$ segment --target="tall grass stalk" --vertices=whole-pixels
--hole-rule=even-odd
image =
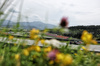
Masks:
[[[20,6],[19,10],[20,10],[18,15],[16,27],[18,29],[20,25],[21,16],[22,8],[24,0],[21,0]]]
[[[0,14],[0,28],[3,22],[4,22],[11,13],[11,10],[13,10],[17,4],[16,3],[18,3],[18,1],[15,1],[15,0],[12,1],[12,0],[7,1],[7,0],[4,1],[3,4],[0,6],[0,12],[3,14]],[[15,6],[11,5],[12,2],[15,1],[14,4],[15,4]],[[8,4],[6,5],[6,4]],[[8,9],[8,10],[7,9]],[[7,10],[7,11],[6,10]],[[6,13],[5,13],[6,12]]]

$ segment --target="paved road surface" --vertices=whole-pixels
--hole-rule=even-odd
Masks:
[[[34,40],[26,39],[16,38],[12,39],[16,41],[14,42],[11,41],[13,40],[5,40],[8,38],[4,37],[0,37],[0,42],[12,43],[16,43],[17,44],[23,42],[29,45],[32,45],[34,42]],[[100,45],[90,45],[89,50],[90,51],[100,52]],[[73,47],[71,48],[73,49],[77,48],[79,45],[70,44],[69,46]],[[39,42],[38,46],[39,45],[40,46],[44,46]],[[61,45],[66,45],[66,43],[61,43]]]

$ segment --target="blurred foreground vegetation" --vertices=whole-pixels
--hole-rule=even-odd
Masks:
[[[88,50],[91,43],[97,44],[97,43],[92,34],[87,31],[86,31],[85,27],[84,29],[79,28],[75,29],[71,28],[68,28],[71,30],[72,34],[69,36],[74,37],[75,37],[74,34],[75,36],[78,32],[83,31],[82,35],[81,39],[82,39],[84,43],[79,45],[78,47],[73,49],[68,42],[64,45],[60,44],[63,43],[55,39],[48,40],[43,38],[43,35],[49,31],[44,30],[42,31],[41,31],[37,29],[33,29],[29,31],[24,31],[22,28],[20,31],[19,26],[20,26],[19,23],[21,19],[21,13],[22,5],[23,1],[21,0],[22,1],[20,7],[20,11],[18,15],[17,22],[17,24],[13,26],[12,31],[9,31],[8,29],[9,21],[7,27],[1,29],[0,32],[0,66],[100,66],[100,53],[91,52]],[[14,6],[9,5],[15,0],[1,0],[0,11],[0,29],[2,24],[3,23],[5,19],[6,20],[8,16],[13,12],[10,11],[16,7]],[[64,35],[63,30],[63,29],[59,29],[61,30],[59,31],[63,33],[55,32],[56,33]],[[26,42],[26,40],[30,40],[34,41],[34,43],[30,42]],[[13,4],[18,4],[18,0]],[[54,31],[58,31],[58,29],[53,29]],[[43,44],[41,45],[43,46],[39,46],[39,43]],[[12,17],[13,16],[11,16],[10,21]],[[20,39],[19,37],[20,35],[21,37]],[[15,36],[16,34],[18,37]],[[76,30],[76,31],[72,31],[74,30]],[[96,38],[98,37],[97,35]],[[84,30],[85,29],[85,31],[82,30]],[[97,30],[96,28],[95,30]],[[24,38],[25,37],[27,38]],[[31,43],[33,44],[30,44]]]

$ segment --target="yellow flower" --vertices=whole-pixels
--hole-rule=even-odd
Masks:
[[[41,41],[41,44],[44,44],[45,42],[45,40],[43,38]]]
[[[14,36],[9,36],[9,38],[10,40],[14,38]]]
[[[90,41],[94,44],[98,44],[99,43],[95,40]]]
[[[27,49],[23,49],[23,51],[22,51],[25,56],[28,56],[29,55],[29,51]]]
[[[85,29],[85,31],[83,31],[83,33],[81,37],[82,40],[87,44],[89,44],[91,42],[92,38],[92,34],[88,33]]]
[[[54,61],[52,60],[50,61],[49,62],[50,65],[54,64]]]
[[[68,54],[66,55],[65,56],[62,63],[65,65],[70,65],[72,63],[73,59],[71,55]]]
[[[32,29],[30,32],[30,34],[37,34],[41,31],[34,29]]]
[[[86,51],[88,50],[83,46],[82,45],[82,49]]]
[[[36,39],[40,37],[37,35],[31,35],[30,38],[32,39]]]
[[[32,45],[26,49],[29,51],[31,51],[35,49],[35,47],[36,46]]]
[[[34,34],[36,31],[37,30],[33,28],[30,32],[32,34]]]
[[[91,36],[93,35],[89,33],[88,35],[87,33],[86,39],[87,37],[88,41],[91,41],[93,36]]]
[[[37,34],[41,31],[37,30],[36,30],[35,34],[36,32]]]
[[[89,34],[88,33],[85,29],[82,34],[85,35]]]
[[[41,50],[42,49],[38,46],[35,46],[35,51],[40,52]]]
[[[45,48],[44,47],[44,52],[50,52],[52,49],[50,45],[49,47]]]
[[[16,60],[19,60],[20,58],[20,54],[16,54],[15,57]]]
[[[38,35],[34,35],[34,39],[38,38]]]
[[[60,53],[59,53],[57,54],[56,55],[56,60],[55,60],[57,63],[62,62],[64,58],[64,54]]]
[[[77,53],[74,53],[74,55],[77,55]]]
[[[30,37],[31,39],[35,39],[39,37],[37,34],[39,33],[39,30],[33,29],[30,31]]]
[[[89,34],[85,29],[82,34],[81,39],[87,44],[94,43],[92,44],[97,44],[97,43],[94,39],[93,41],[93,36],[90,32]]]

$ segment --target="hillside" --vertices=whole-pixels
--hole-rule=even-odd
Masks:
[[[20,23],[20,28],[26,29],[30,29],[34,28],[42,30],[46,28],[47,28],[51,29],[55,27],[55,25],[49,24],[44,23],[40,21],[34,21],[32,22],[20,22],[19,25]],[[2,25],[2,27],[14,27],[12,26],[16,25],[16,23],[8,20],[5,20]],[[8,24],[9,24],[9,25],[8,26]]]

